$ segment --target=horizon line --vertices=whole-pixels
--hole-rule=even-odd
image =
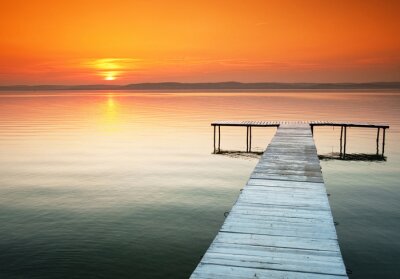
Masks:
[[[248,89],[248,90],[255,89],[400,89],[400,81],[384,81],[362,82],[242,82],[234,81],[212,82],[180,82],[170,81],[168,82],[146,82],[138,83],[116,84],[106,84],[102,83],[96,84],[49,84],[27,85],[23,84],[7,85],[0,85],[0,91],[4,91],[8,90],[13,91],[53,90],[136,90],[157,90],[180,89],[184,90],[191,89],[223,90]]]

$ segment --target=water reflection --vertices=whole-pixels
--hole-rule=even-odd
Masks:
[[[212,154],[225,156],[231,158],[250,159],[259,159],[260,157],[263,153],[262,151],[256,152],[258,151],[245,152],[247,151],[235,151],[221,150],[218,152],[212,152],[214,153]]]
[[[105,103],[100,103],[99,120],[99,127],[100,131],[108,133],[112,133],[117,131],[121,129],[121,122],[122,120],[120,114],[120,106],[113,94],[108,94]]]
[[[383,155],[379,154],[375,154],[357,153],[347,153],[345,154],[338,152],[335,153],[318,155],[319,159],[322,160],[328,161],[329,160],[335,160],[356,161],[367,161],[374,162],[372,161],[381,162],[387,161],[387,157]]]

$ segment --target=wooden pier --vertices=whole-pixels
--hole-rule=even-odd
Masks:
[[[190,278],[303,278],[348,278],[341,254],[334,224],[311,127],[321,123],[291,122],[234,122],[218,122],[211,124],[215,127],[224,126],[239,126],[252,127],[256,125],[267,127],[278,127],[277,132],[258,163],[217,235]],[[247,127],[248,142],[251,133]]]

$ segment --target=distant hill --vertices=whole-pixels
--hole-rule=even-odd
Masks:
[[[347,89],[400,89],[400,82],[380,82],[358,83],[283,83],[271,82],[251,83],[229,82],[203,83],[190,83],[168,82],[163,82],[161,83],[138,83],[123,85],[108,85],[104,84],[82,85],[22,85],[0,86],[0,91],[33,91],[56,90],[238,90],[287,89],[318,89],[322,90]]]

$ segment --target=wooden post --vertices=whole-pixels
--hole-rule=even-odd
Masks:
[[[379,140],[380,132],[380,128],[378,128],[377,131],[376,146],[376,155],[380,154],[379,153]]]
[[[382,149],[382,156],[384,156],[385,144],[385,136],[386,128],[383,128],[383,134]]]
[[[249,144],[249,152],[251,152],[252,138],[252,128],[253,127],[249,126],[250,131]]]
[[[221,132],[220,134],[221,128],[220,127],[222,126],[218,125],[218,153],[220,153],[220,146]]]
[[[311,124],[311,130],[313,136],[314,129],[314,125]]]
[[[343,142],[343,126],[341,126],[340,141],[340,157],[342,157]]]
[[[213,126],[214,130],[214,146],[213,144],[214,150],[214,155],[216,152],[216,126],[215,125]]]
[[[347,126],[345,126],[344,129],[344,150],[343,155],[345,159],[346,153],[347,137]]]
[[[248,145],[249,133],[249,129],[247,125],[246,128],[246,152],[248,152]]]

